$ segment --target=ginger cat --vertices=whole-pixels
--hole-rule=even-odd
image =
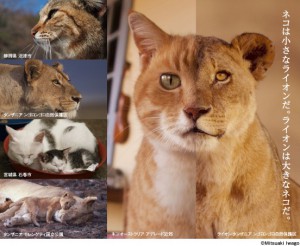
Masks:
[[[126,229],[129,237],[146,238],[201,238],[226,237],[221,232],[252,232],[250,238],[259,237],[258,232],[296,232],[299,238],[300,194],[299,187],[291,181],[292,213],[290,221],[282,213],[282,192],[281,165],[272,142],[256,116],[255,88],[273,62],[274,56],[274,48],[270,40],[261,34],[245,33],[236,37],[229,43],[217,38],[194,35],[184,36],[170,35],[164,32],[151,21],[141,14],[132,11],[129,15],[129,24],[140,55],[141,73],[136,82],[134,100],[138,116],[143,126],[144,137],[137,156],[137,164],[130,185],[128,200]],[[236,237],[247,237],[240,234]]]
[[[10,205],[10,207],[16,207],[20,206],[19,210],[15,214],[12,218],[6,220],[4,224],[5,226],[9,227],[26,224],[30,223],[30,221],[23,221],[26,215],[33,224],[39,227],[38,218],[46,218],[46,223],[51,223],[51,222],[56,211],[63,209],[64,210],[68,210],[74,205],[76,201],[73,196],[69,193],[65,193],[62,197],[46,197],[42,198],[38,197],[29,197],[23,198],[16,202]],[[66,223],[62,217],[61,223]]]

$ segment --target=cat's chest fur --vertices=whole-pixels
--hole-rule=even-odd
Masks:
[[[159,205],[165,208],[167,212],[173,215],[185,214],[193,219],[194,217],[196,193],[195,188],[196,177],[195,168],[196,163],[194,153],[180,153],[160,146],[152,143],[153,151],[153,159],[156,165],[156,172],[153,178],[153,189],[157,196],[157,201]]]

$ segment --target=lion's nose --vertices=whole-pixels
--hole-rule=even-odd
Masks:
[[[201,117],[203,115],[207,114],[211,109],[211,107],[188,107],[184,109],[184,112],[188,118],[194,120],[192,121],[197,121],[197,119]]]
[[[72,100],[76,102],[77,103],[79,103],[82,98],[81,96],[76,97],[78,96],[72,96]]]

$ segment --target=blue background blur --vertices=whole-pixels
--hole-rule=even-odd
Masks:
[[[49,0],[0,0],[0,4],[1,3],[6,7],[15,10],[21,10],[21,9],[27,12],[30,12],[34,14],[38,14],[41,9],[48,1]]]

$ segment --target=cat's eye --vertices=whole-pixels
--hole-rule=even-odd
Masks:
[[[59,80],[55,79],[51,81],[54,83],[53,84],[57,86],[61,86],[61,82],[60,84]]]
[[[59,9],[53,9],[49,11],[47,19],[50,20],[53,16],[58,10]]]
[[[160,83],[163,88],[167,90],[172,90],[177,88],[181,85],[181,81],[179,77],[180,76],[178,76],[174,74],[162,74],[160,77]]]
[[[216,73],[215,78],[215,82],[225,83],[229,82],[230,78],[231,78],[231,74],[229,72],[225,71],[220,71]]]

